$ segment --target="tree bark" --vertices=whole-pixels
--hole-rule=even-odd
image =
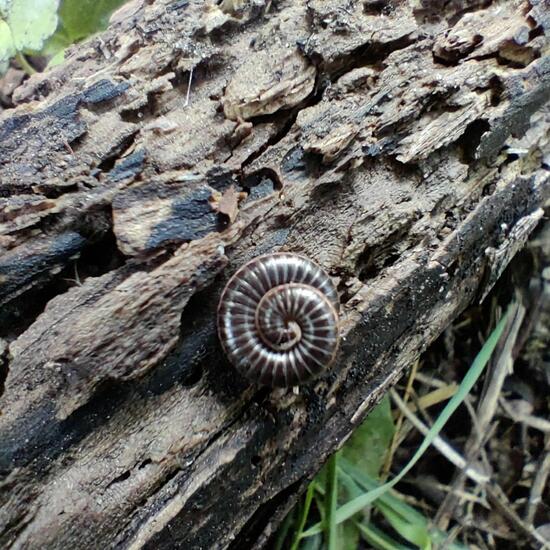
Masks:
[[[64,64],[29,79],[13,93],[18,106],[0,114],[0,365],[5,379],[0,418],[0,546],[19,548],[238,548],[266,544],[286,510],[331,452],[336,451],[392,383],[469,303],[483,298],[539,221],[550,192],[549,176],[550,10],[546,0],[388,1],[308,0],[225,2],[218,6],[198,0],[132,1],[114,16],[108,31],[72,48]],[[308,255],[335,278],[342,302],[342,345],[334,369],[297,392],[256,388],[243,381],[223,358],[215,331],[216,303],[226,279],[249,258],[280,249]]]

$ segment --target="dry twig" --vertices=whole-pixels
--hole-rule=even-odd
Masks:
[[[547,436],[544,452],[531,487],[530,493],[526,508],[525,517],[525,522],[532,526],[538,505],[542,502],[542,495],[550,473],[550,437]]]

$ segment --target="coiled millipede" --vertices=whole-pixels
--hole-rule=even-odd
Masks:
[[[309,259],[290,253],[276,253],[258,257],[243,266],[231,277],[222,294],[218,309],[218,331],[221,343],[229,360],[245,377],[262,385],[281,387],[293,386],[315,377],[333,363],[339,344],[339,303],[336,289],[331,279],[322,269]]]

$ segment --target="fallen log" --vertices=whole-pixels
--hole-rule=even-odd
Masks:
[[[468,304],[484,297],[540,220],[549,191],[550,12],[544,0],[433,2],[323,0],[222,2],[156,0],[131,2],[115,15],[108,31],[72,48],[63,64],[24,82],[12,95],[18,106],[0,113],[0,365],[4,382],[0,405],[0,545],[15,548],[200,548],[265,546],[289,506],[330,454],[339,448],[385,391]],[[342,344],[335,365],[326,375],[296,391],[254,387],[241,378],[223,357],[215,330],[217,301],[227,278],[252,257],[282,249],[310,257],[332,276],[340,295]]]

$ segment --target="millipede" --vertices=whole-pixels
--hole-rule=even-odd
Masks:
[[[339,345],[339,298],[334,284],[326,272],[311,260],[296,254],[282,252],[256,257],[237,270],[225,286],[220,299],[217,318],[220,341],[227,357],[240,373],[250,380],[262,385],[277,387],[295,386],[316,377],[333,364]]]

